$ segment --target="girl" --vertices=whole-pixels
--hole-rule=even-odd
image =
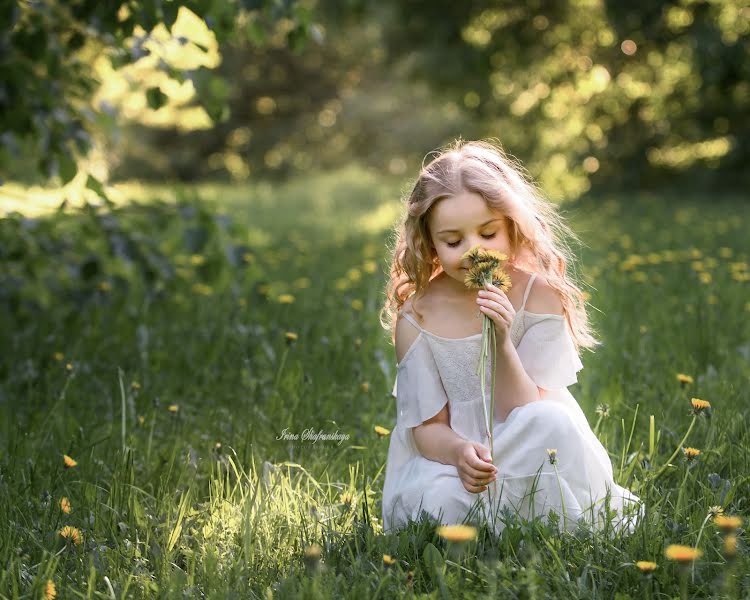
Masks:
[[[554,205],[545,201],[518,164],[511,160],[496,141],[463,141],[459,139],[424,166],[406,203],[406,217],[398,233],[381,321],[391,330],[397,357],[397,377],[392,394],[397,398],[397,422],[391,435],[382,500],[384,530],[389,531],[419,518],[423,512],[447,525],[467,522],[480,510],[499,534],[510,511],[528,519],[556,512],[560,523],[573,530],[581,518],[600,528],[609,517],[616,532],[625,524],[630,533],[644,512],[639,498],[614,482],[611,461],[567,387],[575,382],[582,365],[577,350],[597,346],[588,323],[583,293],[565,273],[573,256],[560,240],[576,237],[559,216]],[[469,262],[461,257],[475,245],[504,252],[509,258],[504,267],[513,283],[507,294],[492,285],[478,292],[463,285]],[[477,365],[480,355],[482,314],[490,316],[496,331],[496,365],[488,364],[485,390],[489,390],[494,367],[496,382],[493,434],[495,464],[491,462]]]

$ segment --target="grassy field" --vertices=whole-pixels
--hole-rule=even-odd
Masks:
[[[95,208],[27,217],[12,213],[0,221],[0,581],[0,597],[41,598],[55,586],[58,598],[340,598],[496,596],[512,598],[738,598],[750,595],[750,568],[744,522],[734,538],[720,531],[712,516],[712,506],[747,519],[750,484],[748,414],[750,366],[749,207],[743,199],[639,194],[587,198],[565,206],[566,215],[587,246],[577,249],[601,348],[581,355],[585,366],[572,390],[611,456],[617,482],[631,488],[647,503],[647,518],[634,535],[621,539],[581,532],[560,535],[539,520],[510,522],[499,539],[480,528],[477,539],[460,548],[439,537],[429,521],[394,535],[383,535],[380,504],[388,439],[374,428],[394,426],[395,355],[379,322],[390,227],[398,217],[402,182],[349,168],[334,174],[278,186],[140,189],[136,203],[119,205],[111,214]],[[702,556],[686,566],[664,556],[670,543],[700,548]],[[303,436],[304,430],[341,434],[337,440],[284,440],[283,430]],[[711,411],[693,418],[691,397],[710,401]],[[681,447],[697,447],[701,454],[688,462]],[[636,561],[655,561],[653,573],[641,572]]]

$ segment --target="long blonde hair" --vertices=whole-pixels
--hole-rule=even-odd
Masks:
[[[416,300],[423,295],[430,280],[442,271],[429,231],[428,220],[430,210],[439,200],[466,192],[473,192],[482,196],[490,208],[501,211],[507,219],[512,264],[523,270],[541,273],[560,295],[566,320],[577,349],[592,348],[600,343],[594,336],[587,314],[584,294],[568,272],[575,266],[575,256],[567,244],[568,240],[580,243],[579,239],[561,217],[555,204],[547,201],[520,163],[505,152],[496,137],[477,141],[466,141],[459,138],[436,152],[437,156],[422,168],[411,192],[403,202],[405,216],[394,230],[390,276],[386,286],[386,301],[380,313],[381,326],[391,331],[391,337],[395,342],[395,324],[399,310],[413,293]]]

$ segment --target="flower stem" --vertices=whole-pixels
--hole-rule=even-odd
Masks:
[[[694,415],[689,427],[683,438],[679,444],[672,455],[660,469],[652,476],[651,481],[653,482],[667,467],[677,455],[691,432],[698,417]]]
[[[688,465],[686,466],[685,473],[678,492],[678,496],[675,509],[675,515],[678,515],[680,512],[684,490],[689,471]]]
[[[699,546],[700,540],[702,536],[703,531],[707,523],[711,518],[713,516],[711,512],[709,512],[703,521],[701,525],[695,546],[697,549]],[[695,561],[693,561],[691,568],[691,580],[694,584],[695,565]]]
[[[560,492],[560,496],[562,508],[563,516],[563,529],[567,531],[567,514],[564,499],[562,487],[560,482],[558,470],[556,464],[553,465],[556,475],[558,486]]]

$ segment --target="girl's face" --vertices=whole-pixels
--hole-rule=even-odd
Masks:
[[[458,195],[449,197],[439,201],[431,208],[428,218],[428,224],[434,247],[444,271],[447,275],[463,284],[464,278],[470,264],[468,260],[461,258],[464,253],[476,245],[502,252],[510,257],[510,244],[505,216],[498,211],[489,207],[480,194],[464,191]]]

